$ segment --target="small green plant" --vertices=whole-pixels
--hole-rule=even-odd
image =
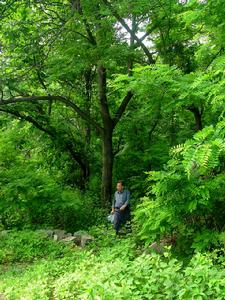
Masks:
[[[21,231],[13,231],[1,236],[0,239],[0,264],[24,263],[28,263],[43,258],[54,258],[61,257],[69,251],[68,247],[61,243],[57,243],[57,242],[48,238],[47,235],[38,231],[25,230]]]
[[[164,255],[150,254],[143,252],[137,255],[136,248],[133,239],[129,237],[122,239],[114,239],[109,243],[110,232],[103,237],[98,235],[100,232],[93,228],[92,233],[96,232],[96,239],[100,240],[86,249],[74,248],[67,251],[61,256],[55,255],[36,261],[32,264],[22,268],[17,264],[17,271],[15,265],[0,273],[0,293],[6,296],[8,300],[21,299],[27,299],[31,300],[42,299],[49,300],[54,299],[65,300],[82,299],[93,300],[97,299],[108,300],[121,300],[132,299],[136,300],[145,299],[178,299],[182,300],[197,299],[223,299],[225,288],[225,273],[224,268],[219,265],[214,265],[216,254],[206,254],[196,253],[187,265],[172,256],[168,250]],[[27,242],[27,232],[22,233],[14,233],[13,237]],[[45,246],[49,251],[58,252],[45,243]],[[61,245],[55,244],[59,249],[61,252]],[[27,258],[26,252],[23,258]]]

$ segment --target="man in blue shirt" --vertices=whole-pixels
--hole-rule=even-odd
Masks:
[[[117,187],[116,185],[117,190],[114,195],[112,206],[112,212],[110,213],[114,214],[114,227],[116,231],[116,235],[117,233],[118,235],[121,224],[125,223],[126,221],[130,219],[130,192],[126,189],[124,189],[124,186],[122,181],[121,180],[117,182]]]

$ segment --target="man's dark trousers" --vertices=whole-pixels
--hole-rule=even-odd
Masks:
[[[121,210],[117,207],[115,207],[114,220],[114,227],[116,231],[116,233],[117,235],[121,226],[121,224],[127,223],[125,222],[128,220],[130,220],[130,209],[129,204],[123,211],[119,211]]]

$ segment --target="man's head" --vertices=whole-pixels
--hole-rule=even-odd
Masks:
[[[117,182],[117,186],[116,187],[118,192],[121,192],[122,191],[124,186],[123,187],[123,182],[124,181],[120,180]]]

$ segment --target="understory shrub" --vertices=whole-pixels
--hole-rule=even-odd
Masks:
[[[222,234],[225,229],[224,225],[225,213],[225,171],[223,166],[223,162],[225,158],[225,144],[224,140],[225,128],[225,122],[219,122],[216,127],[210,126],[205,128],[194,135],[193,139],[187,141],[182,145],[178,145],[171,150],[171,158],[163,170],[159,171],[151,171],[148,178],[149,188],[149,192],[147,196],[143,198],[141,203],[135,212],[135,217],[138,236],[147,244],[168,237],[172,237],[178,250],[191,254],[194,250],[203,251],[224,245],[224,234]]]
[[[134,251],[134,243],[132,238],[128,237],[124,239],[115,239],[110,241],[111,232],[110,235],[100,238],[103,244],[102,248],[99,247],[99,243],[93,244],[84,250],[78,247],[72,248],[60,257],[53,257],[40,260],[18,272],[14,268],[0,273],[0,293],[6,296],[8,300],[21,299],[30,299],[28,300],[41,299],[46,300],[55,299],[59,300],[64,299],[68,300],[77,299],[100,299],[104,300],[125,299],[197,299],[223,299],[225,290],[225,269],[219,265],[215,265],[211,254],[204,254],[198,253],[194,255],[188,265],[184,266],[182,262],[171,256],[170,252],[165,252],[163,256],[152,253],[152,254],[143,253],[137,256]],[[48,252],[52,246],[48,246]],[[109,244],[107,248],[107,240]]]
[[[57,242],[49,238],[46,233],[39,231],[33,231],[29,230],[17,231],[15,230],[10,232],[0,235],[0,264],[24,263],[28,263],[43,258],[54,258],[61,257],[69,251],[68,247],[61,243],[57,243]]]

